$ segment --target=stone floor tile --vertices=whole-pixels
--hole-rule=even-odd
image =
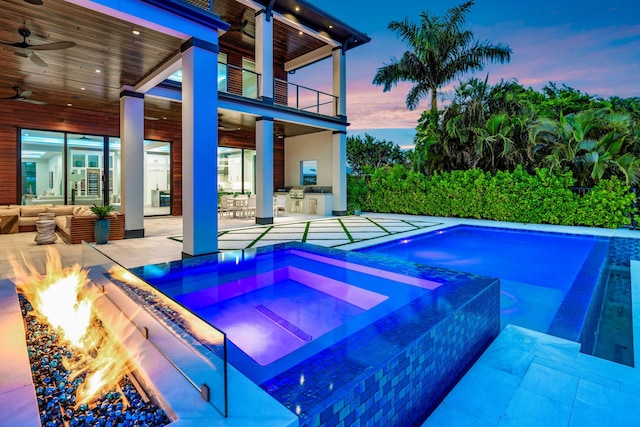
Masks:
[[[568,405],[572,405],[575,398],[579,380],[578,377],[548,367],[533,363],[529,368],[522,380],[521,388],[546,397],[552,400]]]
[[[485,422],[495,425],[502,417],[520,382],[520,378],[500,370],[481,364],[476,364],[460,381],[447,397],[446,401],[450,406],[474,415]]]
[[[533,391],[519,388],[514,395],[512,399],[507,407],[504,415],[498,424],[499,427],[564,427],[568,425],[571,416],[572,406],[542,395]]]
[[[494,425],[486,422],[465,411],[463,411],[444,402],[434,412],[423,425],[423,427],[490,427]]]

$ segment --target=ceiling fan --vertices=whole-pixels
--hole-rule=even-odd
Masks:
[[[224,123],[222,120],[222,116],[220,113],[218,116],[218,130],[221,131],[228,131],[226,132],[239,131],[240,127],[232,125],[233,124]]]
[[[71,41],[65,41],[55,42],[37,45],[34,45],[27,42],[27,38],[31,36],[31,31],[24,25],[18,29],[18,32],[24,39],[20,42],[9,43],[5,42],[0,42],[1,44],[17,48],[19,50],[14,53],[18,56],[28,58],[35,64],[41,67],[47,67],[47,63],[38,56],[32,51],[56,50],[67,49],[76,45],[76,43]]]
[[[237,29],[233,28],[229,28],[228,32],[238,32],[250,38],[255,39],[255,28],[253,32],[249,29],[248,23],[249,25],[249,21],[248,19],[244,19],[241,23],[240,25]]]
[[[4,98],[2,99],[20,101],[34,104],[43,105],[48,103],[46,102],[28,99],[32,92],[33,91],[27,90],[23,91],[20,87],[16,85],[17,86],[13,86],[13,90],[17,93],[13,96],[8,98]]]

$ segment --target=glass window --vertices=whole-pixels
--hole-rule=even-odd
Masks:
[[[317,185],[317,160],[306,160],[301,162],[300,167],[301,174],[300,183],[302,185]]]
[[[145,197],[144,212],[145,215],[167,215],[171,213],[171,194],[170,143],[165,141],[156,141],[144,140],[145,169],[144,182],[144,199]]]
[[[244,163],[243,167],[244,173],[244,182],[243,191],[246,193],[256,194],[256,183],[255,179],[256,173],[256,150],[251,150],[245,149],[243,157],[244,159]]]
[[[114,205],[116,211],[121,211],[121,199],[122,195],[121,186],[121,142],[119,138],[113,137],[109,137],[109,146],[108,150],[109,154],[108,164],[109,172],[109,189],[108,198],[110,203]]]
[[[243,58],[242,61],[242,95],[246,97],[253,98],[257,98],[258,94],[258,78],[255,72],[255,62],[249,59]]]
[[[67,171],[68,191],[68,197],[67,204],[76,204],[83,205],[102,204],[103,200],[103,184],[104,170],[103,157],[104,137],[95,135],[75,134],[67,134],[68,167]]]
[[[218,81],[218,91],[224,92],[228,92],[228,86],[227,55],[224,53],[219,53],[218,58],[217,83]]]
[[[64,204],[64,167],[63,163],[64,143],[64,133],[60,132],[29,130],[23,129],[20,134],[21,142],[21,204],[51,203],[56,204]]]

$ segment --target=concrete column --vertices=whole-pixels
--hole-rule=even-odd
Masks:
[[[332,164],[333,168],[332,179],[333,207],[332,213],[334,216],[347,215],[346,169],[346,131],[335,131],[333,135]]]
[[[218,252],[217,175],[217,159],[218,137],[217,115],[218,97],[216,75],[218,55],[218,46],[198,39],[191,39],[182,46],[182,197],[183,219],[183,256],[186,257]]]
[[[338,97],[336,108],[336,116],[340,116],[346,118],[346,59],[345,54],[341,48],[335,48],[332,53],[333,86],[333,95]]]
[[[256,224],[273,224],[273,149],[274,127],[273,118],[267,117],[260,117],[256,119],[256,206]]]
[[[144,149],[144,95],[133,91],[125,87],[120,94],[120,131],[122,164],[121,183],[122,194],[121,199],[121,210],[125,215],[125,238],[144,237]]]
[[[256,31],[255,48],[255,52],[256,72],[260,74],[259,95],[265,100],[274,100],[273,81],[274,76],[273,67],[273,21],[271,18],[271,13],[266,11],[260,11],[255,18]]]

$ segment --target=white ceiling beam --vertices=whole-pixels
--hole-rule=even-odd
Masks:
[[[182,96],[181,91],[174,89],[164,88],[160,87],[156,87],[151,89],[145,93],[145,97],[159,98],[160,99],[178,102],[182,102]]]
[[[291,60],[284,63],[284,71],[289,72],[321,60],[331,56],[333,51],[334,47],[328,45],[317,49],[313,51]]]
[[[134,85],[134,91],[141,93],[146,93],[153,88],[166,79],[171,75],[182,68],[181,61],[182,57],[180,52],[178,52],[157,67],[141,80]]]

